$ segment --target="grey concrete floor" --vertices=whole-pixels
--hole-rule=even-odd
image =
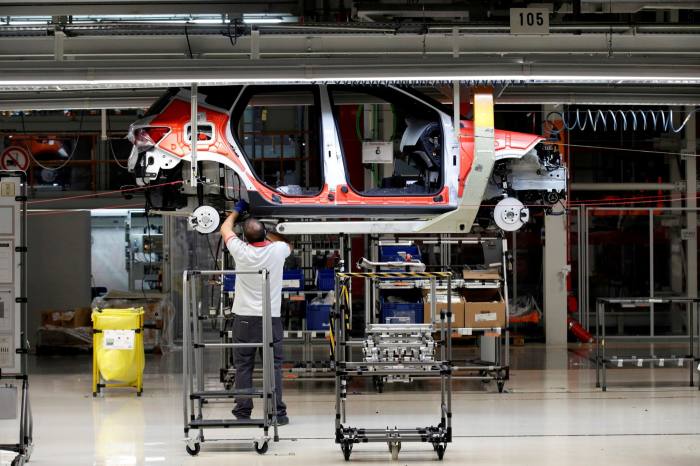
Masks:
[[[476,381],[456,381],[453,402],[454,441],[446,451],[444,464],[535,465],[700,465],[700,391],[688,386],[688,368],[639,369],[632,368],[609,371],[609,391],[604,393],[595,388],[595,373],[590,362],[591,348],[587,345],[571,345],[567,348],[546,348],[538,343],[512,349],[513,370],[505,393],[499,394],[494,386]],[[207,432],[208,442],[197,457],[190,457],[184,450],[179,351],[162,356],[148,355],[144,396],[138,399],[132,391],[115,390],[98,399],[91,398],[91,359],[89,355],[32,357],[31,394],[35,425],[35,447],[31,465],[171,465],[288,464],[344,464],[342,454],[333,441],[333,382],[286,380],[285,395],[292,424],[280,428],[281,442],[272,444],[266,456],[255,454],[248,439],[260,434],[258,430],[224,430]],[[439,394],[436,383],[429,381],[410,385],[388,386],[384,394],[375,393],[368,384],[354,382],[348,402],[348,424],[362,427],[417,426],[435,425],[439,420]],[[354,448],[351,461],[362,465],[392,463],[385,444],[362,444]],[[396,464],[437,464],[436,457],[429,445],[405,443]],[[208,407],[212,417],[227,416],[231,406],[227,403]],[[678,345],[657,345],[655,352],[677,353]],[[644,345],[624,345],[631,352],[651,351]],[[13,428],[2,420],[0,434],[7,438]],[[212,441],[216,439],[241,439],[236,443]],[[471,350],[460,347],[458,354],[469,355]],[[211,359],[209,366],[215,369],[217,360]],[[217,384],[213,373],[209,383]]]

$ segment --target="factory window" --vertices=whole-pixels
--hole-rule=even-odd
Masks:
[[[319,193],[323,185],[322,162],[320,156],[320,116],[317,93],[312,86],[271,87],[259,86],[251,86],[245,90],[232,114],[232,130],[255,173],[256,177],[270,187],[284,194],[295,196],[313,196]]]
[[[330,86],[331,96],[339,137],[341,141],[349,183],[353,189],[367,196],[409,196],[435,195],[443,186],[443,136],[438,112],[423,102],[398,90],[384,87],[360,86]]]

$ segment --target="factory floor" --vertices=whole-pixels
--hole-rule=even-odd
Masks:
[[[493,385],[473,380],[456,380],[453,398],[453,442],[447,450],[443,464],[496,465],[700,465],[700,391],[688,386],[688,369],[668,368],[650,370],[634,368],[609,370],[609,390],[604,393],[595,388],[595,374],[589,359],[593,350],[587,345],[571,345],[567,348],[549,348],[535,343],[512,349],[513,369],[505,393],[499,394]],[[143,397],[137,398],[133,391],[114,390],[95,400],[91,395],[90,355],[32,357],[31,399],[34,416],[34,451],[30,464],[58,466],[97,465],[111,466],[142,465],[278,465],[345,464],[340,449],[333,441],[334,403],[333,382],[287,380],[284,388],[291,424],[280,428],[280,443],[272,443],[267,455],[257,455],[248,441],[235,444],[216,442],[205,443],[198,457],[189,457],[184,448],[180,371],[180,352],[160,356],[148,355]],[[360,427],[426,426],[438,424],[439,391],[435,382],[426,381],[410,385],[391,385],[380,395],[368,385],[353,383],[349,389],[348,424]],[[390,456],[386,444],[359,444],[355,448],[350,461],[365,465],[390,463]],[[436,464],[437,458],[428,444],[404,443],[397,464]],[[260,434],[259,430],[207,431],[208,438],[247,438]],[[214,416],[226,416],[231,407],[228,403],[209,408]],[[639,344],[626,349],[641,354],[650,350]],[[5,439],[8,434],[7,421],[1,422]]]

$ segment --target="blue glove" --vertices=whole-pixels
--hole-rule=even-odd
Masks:
[[[235,205],[233,210],[239,213],[240,215],[240,213],[248,211],[249,207],[249,205],[245,200],[241,199],[235,204]]]

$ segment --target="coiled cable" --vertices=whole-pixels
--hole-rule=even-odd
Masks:
[[[673,122],[673,110],[633,109],[579,110],[564,112],[552,111],[547,114],[546,120],[550,123],[557,120],[562,121],[562,128],[556,128],[554,124],[549,130],[552,134],[557,134],[564,130],[578,130],[583,131],[589,128],[596,132],[600,127],[604,132],[610,128],[614,131],[620,130],[625,131],[636,131],[640,130],[647,131],[659,131],[678,133],[687,125],[690,119],[700,108],[696,108],[688,113],[677,127]]]

